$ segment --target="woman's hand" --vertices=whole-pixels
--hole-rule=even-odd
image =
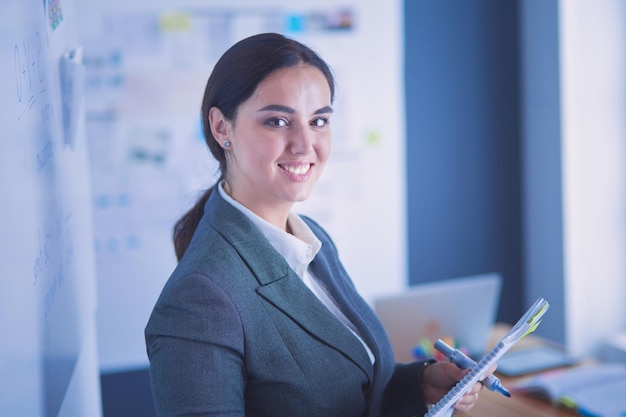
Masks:
[[[425,368],[422,377],[422,385],[425,398],[427,402],[433,404],[440,400],[460,380],[470,371],[469,369],[463,370],[459,368],[454,364],[450,362],[439,362],[430,365]],[[469,411],[476,404],[479,394],[483,387],[481,382],[477,382],[455,403],[454,408],[459,411],[464,412]],[[485,378],[495,370],[495,368],[484,376]]]

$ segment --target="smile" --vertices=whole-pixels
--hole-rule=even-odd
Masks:
[[[282,169],[283,169],[291,174],[296,175],[302,175],[306,174],[309,170],[311,166],[310,162],[309,164],[297,165],[280,165]]]

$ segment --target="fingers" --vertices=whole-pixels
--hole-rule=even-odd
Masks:
[[[430,372],[425,377],[424,393],[429,402],[436,402],[444,395],[448,392],[451,387],[469,373],[469,369],[462,370],[452,363],[448,362],[439,362],[428,367]],[[477,402],[479,394],[483,387],[482,383],[477,382],[455,403],[454,407],[457,411],[462,412],[469,411]]]
[[[483,387],[481,383],[477,383],[472,386],[470,390],[464,395],[455,403],[454,407],[457,411],[464,412],[469,411],[475,405],[479,398],[479,394]]]
[[[472,386],[472,387],[469,391],[469,392],[477,395],[482,391],[483,387],[484,387],[482,383],[477,383]]]

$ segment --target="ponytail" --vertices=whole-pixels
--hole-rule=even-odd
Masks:
[[[188,247],[195,231],[204,213],[204,207],[213,189],[213,186],[205,192],[192,208],[175,223],[173,230],[173,239],[176,256],[178,261],[180,261]]]

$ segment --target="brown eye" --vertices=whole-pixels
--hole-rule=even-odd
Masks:
[[[264,123],[267,125],[274,127],[284,127],[288,125],[287,121],[285,119],[281,118],[270,118]]]
[[[317,127],[322,127],[328,124],[329,120],[325,118],[315,118],[311,123],[312,126]]]

